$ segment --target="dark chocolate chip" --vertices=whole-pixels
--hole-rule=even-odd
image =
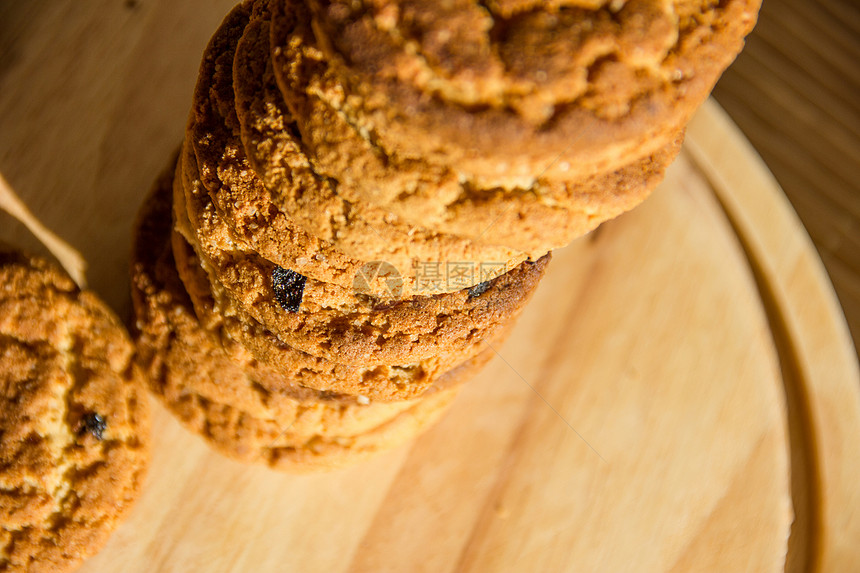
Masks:
[[[490,288],[491,281],[485,281],[473,286],[468,290],[468,294],[469,298],[475,298],[480,296]]]
[[[288,312],[298,312],[302,301],[304,288],[306,281],[306,277],[292,270],[276,266],[273,271],[272,276],[272,284],[276,299],[282,308]]]
[[[81,420],[81,424],[78,432],[80,436],[85,433],[89,433],[99,440],[103,440],[103,433],[106,429],[107,424],[104,418],[100,414],[93,412],[85,414]]]

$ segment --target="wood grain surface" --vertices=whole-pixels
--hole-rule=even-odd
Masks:
[[[778,350],[788,412],[792,474],[792,495],[795,514],[786,565],[786,571],[853,571],[860,560],[857,551],[860,539],[860,489],[857,485],[858,448],[857,437],[860,433],[860,376],[855,351],[831,285],[819,258],[812,254],[809,238],[802,230],[802,224],[782,194],[772,174],[761,161],[755,160],[756,151],[712,100],[706,104],[689,125],[685,149],[712,186],[746,253],[770,324],[773,340]]]
[[[757,27],[747,40],[746,48],[717,84],[714,96],[739,126],[773,172],[814,241],[839,296],[855,341],[855,348],[860,347],[860,4],[855,0],[764,0]]]
[[[690,127],[687,146],[660,189],[643,206],[557,253],[550,271],[513,334],[484,373],[470,383],[442,423],[414,443],[347,471],[298,478],[232,462],[212,452],[161,408],[156,408],[153,462],[144,495],[132,515],[83,571],[704,571],[845,571],[860,560],[856,438],[860,433],[860,395],[856,360],[838,304],[799,222],[756,155],[711,104]],[[128,311],[127,271],[131,221],[148,187],[180,140],[202,47],[232,3],[227,1],[107,0],[37,0],[29,2],[0,1],[0,173],[34,219],[84,257],[89,284],[123,315]],[[0,212],[0,240],[43,252],[47,250],[28,228]]]

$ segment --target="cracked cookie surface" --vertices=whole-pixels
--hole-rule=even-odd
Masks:
[[[374,261],[384,261],[394,266],[402,277],[404,294],[410,294],[416,284],[414,268],[423,261],[444,262],[452,261],[478,263],[483,261],[504,262],[507,269],[526,259],[527,254],[509,248],[479,244],[467,239],[403,223],[390,213],[364,202],[352,203],[338,195],[335,182],[319,175],[290,133],[290,117],[280,117],[274,128],[259,137],[263,143],[245,148],[242,141],[236,111],[232,68],[237,39],[243,20],[238,20],[219,30],[207,49],[195,93],[194,110],[189,127],[190,140],[199,166],[200,180],[223,212],[243,213],[241,206],[251,201],[260,202],[262,194],[268,194],[273,206],[254,212],[256,216],[274,216],[280,210],[285,216],[284,222],[294,224],[316,239],[328,243],[342,254],[363,264]],[[267,233],[267,225],[246,226],[233,224],[234,231],[240,234],[256,234],[254,241],[261,254],[277,262],[283,255],[278,250],[268,250],[278,242],[258,236]],[[258,168],[264,176],[260,178],[253,167]],[[265,89],[264,85],[250,89]],[[269,87],[277,93],[277,86]]]
[[[275,50],[280,90],[299,128],[301,140],[317,170],[338,182],[338,192],[352,202],[367,201],[393,213],[404,221],[475,240],[483,244],[504,245],[523,250],[536,258],[540,253],[563,246],[602,223],[639,204],[661,180],[666,167],[678,153],[682,137],[681,129],[664,148],[608,172],[590,171],[560,182],[543,178],[543,171],[557,162],[569,167],[569,158],[560,154],[514,188],[496,187],[485,188],[456,170],[455,165],[433,165],[419,157],[404,158],[376,146],[366,130],[351,124],[346,114],[330,103],[342,89],[335,67],[316,43],[307,10],[297,3],[290,13],[292,28],[283,19],[271,34],[270,45],[258,39],[256,47],[242,47],[249,42],[249,32],[244,35],[235,58],[234,77],[237,94],[243,94],[242,85],[260,83],[259,76],[272,73],[271,65],[263,65]],[[236,105],[244,133],[256,125],[280,125],[273,107],[273,96],[264,96],[261,90],[247,90],[252,103]],[[256,142],[269,143],[265,137],[246,138],[246,149]]]
[[[537,2],[458,0],[436,3],[407,0],[311,0],[315,33],[324,54],[337,69],[340,89],[322,94],[385,152],[454,167],[484,188],[518,186],[542,170],[546,179],[566,180],[592,170],[612,170],[666,146],[705,98],[722,71],[731,63],[755,23],[759,0],[650,0]],[[294,2],[272,3],[274,32],[292,25]],[[552,161],[564,150],[568,165]],[[282,44],[273,36],[273,51]]]
[[[139,495],[149,457],[149,406],[138,371],[132,362],[133,346],[119,321],[93,293],[79,290],[67,275],[46,261],[13,252],[0,252],[0,524],[0,571],[70,571],[99,550]]]

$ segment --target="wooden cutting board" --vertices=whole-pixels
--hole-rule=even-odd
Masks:
[[[214,453],[157,406],[153,458],[145,492],[131,516],[83,571],[257,571],[849,571],[860,562],[860,451],[860,375],[840,309],[808,237],[763,164],[716,105],[709,102],[689,127],[686,147],[661,186],[644,205],[555,254],[549,273],[510,338],[484,372],[468,384],[443,422],[416,441],[358,467],[332,473],[297,477],[236,463]],[[181,137],[199,57],[229,1],[71,1],[5,3],[0,11],[0,172],[22,201],[6,208],[27,210],[48,230],[82,254],[89,282],[121,315],[128,312],[127,260],[132,218],[150,184]],[[41,242],[21,223],[0,214],[0,240],[44,252]],[[59,257],[76,266],[67,250]]]

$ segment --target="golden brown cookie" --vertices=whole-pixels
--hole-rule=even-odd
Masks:
[[[224,325],[228,322],[239,322],[216,314],[202,291],[206,284],[193,284],[184,292],[181,287],[189,283],[181,276],[191,270],[190,248],[175,231],[171,240],[172,263],[157,267],[173,305],[147,311],[148,321],[141,323],[149,348],[168,348],[161,358],[165,367],[176,374],[176,381],[183,380],[182,391],[192,391],[209,400],[232,405],[255,417],[288,420],[295,418],[300,405],[321,402],[343,406],[376,403],[375,395],[358,392],[348,395],[340,392],[332,370],[327,378],[323,368],[317,368],[313,357],[303,356],[283,369],[273,368],[258,360],[240,343],[233,338]],[[402,400],[392,407],[357,410],[356,423],[373,424],[411,406],[405,394]],[[325,420],[316,420],[311,412],[290,429],[298,434],[304,431],[316,432]],[[316,414],[329,415],[331,411],[317,409]],[[205,276],[191,279],[205,283]],[[203,317],[199,319],[201,307],[205,308]],[[318,386],[308,386],[308,382],[316,382]],[[176,282],[176,274],[182,281]]]
[[[209,193],[201,183],[194,155],[187,141],[182,149],[174,183],[176,208],[180,231],[209,264],[226,272],[229,266],[242,265],[238,261],[249,255],[265,267],[265,275],[270,275],[279,264],[260,255],[253,246],[235,235],[232,229],[212,200]],[[338,283],[319,280],[311,275],[301,275],[307,277],[300,302],[306,310],[325,308],[341,309],[347,311],[361,303],[352,287],[356,276],[362,268],[357,266],[351,277]],[[288,269],[306,271],[320,263],[311,252],[290,253],[286,261]],[[277,229],[262,227],[268,231],[260,234],[271,235],[277,234]]]
[[[422,395],[428,388],[459,384],[492,357],[483,341],[478,341],[464,350],[426,358],[416,363],[405,365],[383,365],[367,367],[340,364],[304,353],[282,342],[257,321],[239,310],[235,317],[228,308],[216,310],[208,277],[190,246],[178,232],[172,234],[172,248],[178,274],[184,285],[198,318],[207,330],[217,331],[227,354],[235,360],[248,364],[248,353],[271,370],[285,374],[258,379],[260,386],[275,393],[296,384],[330,393],[340,393],[378,402],[410,399]],[[513,319],[490,341],[494,345],[501,343],[512,325]],[[454,376],[446,371],[470,359],[470,369],[457,368],[458,375]]]
[[[548,3],[462,0],[440,3],[405,0],[312,0],[315,37],[340,78],[340,89],[320,94],[385,155],[422,159],[433,165],[451,166],[481,188],[526,186],[543,169],[545,179],[562,181],[597,171],[612,171],[669,145],[737,53],[755,22],[759,0],[651,0],[556,2]],[[291,27],[296,2],[273,2],[273,38]],[[567,161],[554,161],[562,153]]]
[[[488,244],[505,245],[534,254],[560,247],[641,202],[660,181],[666,167],[678,153],[682,137],[681,131],[665,148],[612,171],[587,173],[563,182],[545,180],[536,172],[526,186],[512,188],[481,188],[450,166],[434,166],[419,158],[404,159],[396,155],[387,155],[358,129],[321,94],[339,92],[339,79],[327,57],[316,45],[307,10],[298,5],[289,12],[295,28],[288,30],[284,21],[273,40],[278,52],[279,84],[302,136],[302,140],[317,171],[338,182],[338,193],[353,203],[367,201],[387,210],[405,221]],[[234,66],[234,80],[237,96],[237,109],[243,133],[254,132],[253,126],[267,124],[274,108],[261,89],[243,89],[244,85],[260,84],[259,76],[272,73],[271,63],[262,65],[268,58],[269,44],[258,39],[258,46],[243,48],[252,37],[253,20],[238,46]],[[250,141],[246,138],[246,148],[258,140],[268,145],[268,139],[260,136]],[[243,102],[243,90],[248,98],[254,98],[253,103]]]
[[[352,397],[298,388],[280,394],[262,389],[259,374],[265,369],[252,361],[236,360],[236,354],[225,352],[217,335],[198,322],[179,280],[168,239],[171,230],[169,194],[155,191],[145,202],[138,221],[132,265],[133,300],[137,317],[139,362],[149,375],[152,389],[185,426],[202,436],[220,452],[243,461],[265,463],[278,469],[304,471],[334,467],[353,462],[408,439],[438,417],[456,394],[456,386],[429,392],[422,398],[404,402],[378,403]],[[157,183],[158,187],[169,185],[170,177],[168,173]],[[255,392],[260,398],[249,398]]]
[[[296,473],[333,469],[356,463],[384,450],[400,445],[427,429],[441,417],[456,396],[458,389],[454,388],[431,394],[418,400],[416,404],[385,422],[361,434],[328,436],[321,434],[300,439],[289,434],[289,425],[269,419],[253,417],[232,405],[209,400],[189,391],[171,391],[163,396],[166,405],[190,431],[202,436],[209,444],[223,455],[248,463],[262,463],[274,469]]]
[[[0,571],[70,571],[99,550],[139,496],[149,458],[149,405],[138,370],[132,364],[133,347],[121,323],[93,293],[79,290],[65,273],[43,260],[11,252],[1,252],[0,257],[0,523]]]
[[[549,261],[549,254],[534,263],[523,263],[506,274],[469,289],[426,297],[415,296],[380,306],[355,306],[349,313],[337,308],[285,309],[277,299],[272,266],[250,252],[235,256],[222,250],[217,261],[210,257],[202,257],[201,261],[208,272],[213,296],[219,313],[237,316],[247,313],[289,346],[315,356],[354,366],[388,364],[410,364],[431,356],[463,351],[485,337],[490,339],[521,311],[537,286]]]
[[[236,122],[234,87],[231,72],[234,46],[217,38],[222,35],[233,38],[235,31],[221,30],[211,44],[204,61],[195,92],[194,113],[189,131],[197,160],[202,182],[225,212],[233,205],[247,203],[252,195],[258,201],[262,190],[259,179],[266,185],[274,208],[283,212],[287,218],[313,236],[330,243],[342,253],[361,262],[384,261],[396,268],[402,278],[404,295],[416,292],[415,268],[422,262],[478,264],[485,261],[502,262],[493,268],[511,268],[528,257],[524,253],[509,248],[484,245],[459,237],[404,224],[390,213],[363,202],[351,203],[338,195],[335,182],[318,175],[291,133],[291,119],[272,107],[272,115],[266,124],[257,124],[258,137],[253,148],[243,148],[238,129],[230,127]],[[244,228],[234,225],[238,233],[267,233],[266,227]],[[268,91],[279,96],[279,92],[272,78]],[[263,256],[279,258],[281,253],[266,251]],[[244,85],[247,90],[267,89],[263,86]],[[268,241],[256,240],[260,246],[269,245]],[[249,164],[263,175],[260,179]]]
[[[237,239],[256,251],[264,253],[275,263],[295,270],[306,276],[350,289],[354,278],[364,262],[346,256],[327,242],[319,240],[300,229],[281,212],[273,207],[268,199],[268,193],[257,179],[252,180],[258,187],[255,193],[247,193],[242,202],[229,196],[229,189],[221,189],[216,195],[216,206],[226,222],[230,225]],[[249,11],[244,5],[239,5],[227,16],[205,52],[201,69],[211,71],[227,59],[223,54],[227,53],[238,40],[248,19]],[[194,158],[195,151],[217,156],[217,152],[210,149],[212,142],[202,131],[195,145],[187,149]],[[197,176],[196,184],[201,184],[200,177],[206,177],[208,187],[220,188],[220,181],[212,170]],[[208,110],[192,110],[189,125],[193,124],[195,116],[208,112]],[[195,101],[206,102],[204,94],[195,94]],[[230,110],[221,110],[220,115],[230,117]],[[232,88],[228,86],[216,86],[219,90]],[[196,90],[202,90],[204,86],[198,85]],[[221,74],[219,78],[226,79],[227,75]],[[196,168],[196,157],[193,162]],[[209,191],[204,187],[203,192]]]

